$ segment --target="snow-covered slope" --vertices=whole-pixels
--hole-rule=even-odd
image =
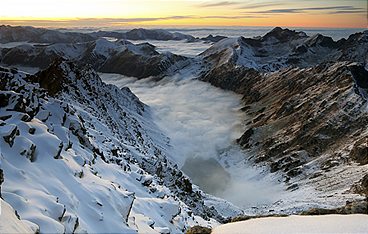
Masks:
[[[214,229],[211,233],[218,234],[267,234],[271,233],[275,234],[288,233],[306,233],[310,234],[315,233],[329,233],[333,234],[342,233],[367,233],[368,227],[368,215],[327,215],[323,216],[300,216],[278,217],[261,218],[238,222],[222,225]]]
[[[306,67],[313,66],[326,61],[346,61],[365,62],[368,50],[368,31],[351,35],[348,39],[342,39],[336,42],[329,37],[319,34],[309,37],[303,32],[298,32],[277,27],[262,37],[252,38],[244,38],[244,37],[224,39],[216,43],[207,50],[203,52],[200,56],[206,63],[210,64],[209,69],[215,70],[217,68],[227,69],[223,65],[254,69],[261,72],[275,71],[289,66]]]
[[[146,43],[136,45],[126,40],[120,40],[112,42],[102,38],[97,40],[84,43],[59,43],[47,45],[32,45],[26,44],[17,46],[13,48],[6,48],[0,49],[0,62],[6,65],[18,65],[34,67],[38,67],[43,69],[47,67],[56,59],[61,57],[68,60],[72,60],[79,64],[90,64],[94,69],[105,72],[114,73],[141,78],[163,75],[177,70],[189,64],[188,59],[168,52],[161,54],[156,51],[153,45]]]
[[[188,227],[197,224],[208,226],[218,223],[213,219],[223,220],[223,216],[214,209],[205,205],[204,195],[168,158],[166,153],[168,138],[164,136],[152,121],[149,108],[126,88],[119,89],[115,86],[104,84],[93,70],[87,67],[81,69],[72,63],[60,61],[32,77],[12,69],[1,68],[0,73],[0,131],[1,167],[4,173],[4,182],[1,186],[2,196],[18,213],[21,219],[34,226],[38,226],[41,232],[146,232],[151,233],[182,232]],[[238,210],[224,211],[224,212],[242,214]],[[227,203],[219,199],[215,202]]]
[[[0,198],[0,233],[30,233],[35,233],[36,230],[32,230],[29,226],[30,224],[20,220],[19,219],[16,215],[15,211],[10,205]]]

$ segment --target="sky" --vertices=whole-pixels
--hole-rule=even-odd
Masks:
[[[367,0],[230,0],[226,1],[220,0],[31,0],[0,0],[0,24],[41,26],[46,27],[126,27],[149,26],[279,26],[302,27],[364,28],[368,28]]]

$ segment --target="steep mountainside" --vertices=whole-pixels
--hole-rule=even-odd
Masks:
[[[223,40],[201,54],[205,66],[201,79],[221,88],[232,90],[243,95],[244,109],[250,119],[247,122],[248,129],[237,142],[255,156],[250,159],[254,162],[268,165],[272,173],[281,173],[290,190],[295,190],[302,186],[310,186],[323,194],[324,199],[343,197],[347,194],[356,193],[365,196],[366,186],[363,178],[367,173],[368,165],[367,142],[368,132],[366,126],[368,122],[367,103],[368,73],[366,69],[368,54],[368,31],[352,35],[348,38],[336,42],[319,34],[308,38],[304,33],[276,28],[262,37],[251,39],[240,38]]]
[[[168,139],[159,130],[152,121],[149,108],[142,103],[128,88],[119,89],[112,85],[105,85],[95,72],[87,66],[81,68],[70,62],[59,61],[54,63],[47,69],[31,76],[12,69],[0,68],[0,140],[2,177],[1,191],[3,199],[11,205],[29,226],[42,232],[144,232],[155,233],[182,232],[188,227],[196,224],[209,225],[216,223],[212,218],[222,221],[227,214],[241,214],[228,203],[226,213],[221,214],[203,202],[210,197],[191,184],[190,180],[167,157]],[[224,200],[217,199],[211,204],[226,204]]]

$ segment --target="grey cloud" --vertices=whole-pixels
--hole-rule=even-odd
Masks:
[[[268,7],[279,6],[284,5],[286,4],[282,3],[278,2],[279,3],[273,2],[265,2],[267,3],[251,4],[243,5],[238,7],[238,9],[255,9],[259,8]]]
[[[222,2],[209,3],[205,3],[197,5],[197,6],[202,7],[216,7],[225,6],[238,5],[239,3],[240,2],[224,1],[220,1]]]
[[[360,13],[364,10],[363,8],[359,8],[352,6],[328,6],[326,7],[315,7],[295,8],[291,8],[275,9],[263,11],[251,12],[245,12],[248,13],[265,14],[269,14],[288,13],[301,13],[317,11],[326,11],[330,10],[332,12],[328,12],[331,14],[338,13]]]

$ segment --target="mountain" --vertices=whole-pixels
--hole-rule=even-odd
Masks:
[[[185,40],[192,41],[196,39],[193,36],[176,32],[172,33],[166,30],[162,29],[148,29],[138,28],[122,33],[123,32],[99,31],[91,33],[90,34],[90,35],[97,38],[104,37],[110,37],[118,39],[133,40],[160,40],[164,41],[173,40]]]
[[[95,71],[88,66],[80,67],[71,62],[59,60],[46,69],[34,75],[28,75],[14,69],[0,68],[0,139],[2,178],[1,197],[16,210],[20,218],[29,226],[42,232],[146,232],[155,233],[182,232],[190,226],[199,224],[209,226],[231,215],[241,214],[241,212],[222,199],[213,199],[191,183],[189,178],[180,171],[175,163],[170,161],[168,153],[168,139],[153,122],[150,108],[144,104],[127,88],[120,89],[114,86],[103,83]],[[226,210],[216,210],[217,204],[228,204]],[[212,207],[206,205],[205,201],[211,201]]]
[[[277,27],[262,37],[254,38],[246,38],[242,37],[226,39],[216,43],[200,55],[207,65],[207,73],[211,73],[212,69],[215,76],[219,70],[228,70],[233,68],[240,67],[256,70],[260,72],[270,72],[291,66],[294,67],[310,67],[324,62],[333,61],[351,61],[363,63],[367,60],[368,31],[363,32],[352,35],[347,39],[342,39],[336,42],[329,37],[318,34],[310,37],[303,32],[298,32],[287,29],[282,29]]]
[[[156,51],[154,46],[148,43],[144,43],[135,45],[129,41],[123,40],[112,42],[105,39],[97,39],[99,40],[82,43],[58,43],[47,45],[31,45],[27,44],[18,46],[11,48],[4,48],[0,50],[0,62],[6,65],[19,65],[35,67],[43,69],[47,68],[55,59],[60,58],[71,60],[81,65],[90,64],[95,70],[112,73],[118,73],[123,75],[141,78],[145,78],[151,76],[157,76],[175,71],[188,64],[187,58],[169,53],[170,52],[161,54]]]
[[[41,28],[36,28],[28,26],[18,26],[0,25],[0,43],[19,42],[47,43],[68,43],[85,42],[95,40],[95,38],[89,35],[81,33],[71,32],[60,32],[56,30],[52,30]]]
[[[244,106],[243,110],[247,115],[246,124],[248,128],[238,140],[239,144],[253,155],[250,160],[255,164],[267,165],[271,173],[282,174],[284,182],[291,191],[301,188],[313,188],[318,197],[328,198],[328,194],[333,194],[334,199],[348,200],[347,194],[360,194],[360,199],[364,199],[366,188],[365,180],[368,167],[367,140],[368,132],[366,128],[368,118],[367,105],[368,72],[367,68],[368,46],[368,31],[351,35],[348,39],[334,41],[330,38],[320,35],[309,37],[305,33],[276,28],[264,36],[252,39],[240,38],[222,40],[201,54],[205,64],[200,79],[221,88],[234,91],[242,95]]]
[[[197,57],[189,58],[169,53],[158,53],[153,45],[148,43],[134,44],[121,38],[113,42],[102,38],[79,43],[28,44],[0,50],[1,64],[35,66],[44,69],[33,76],[11,68],[0,68],[0,147],[1,163],[0,176],[1,194],[9,214],[16,210],[26,228],[43,232],[134,232],[180,233],[195,225],[212,227],[233,217],[244,215],[242,210],[223,200],[204,193],[171,160],[169,138],[155,125],[152,110],[138,99],[128,88],[120,88],[102,82],[96,71],[117,73],[142,79],[149,77],[159,78],[177,73],[184,78],[199,74],[197,78],[220,88],[241,94],[246,129],[236,142],[249,156],[246,163],[266,169],[265,173],[273,173],[290,193],[271,205],[259,208],[256,212],[283,213],[305,211],[305,214],[348,213],[367,213],[368,169],[367,123],[368,73],[368,30],[337,41],[319,34],[312,36],[288,29],[276,28],[263,36],[254,38],[229,38],[207,37],[217,42]],[[131,37],[154,37],[164,41],[166,33],[136,30]],[[307,211],[300,209],[299,203],[317,208]],[[345,203],[344,208],[324,209],[320,207],[340,207]],[[102,31],[99,36],[115,37]],[[18,223],[14,216],[8,215],[12,222]]]
[[[222,40],[227,38],[228,37],[217,35],[218,36],[214,36],[210,34],[209,36],[201,38],[200,40],[207,42],[218,42]]]
[[[201,38],[194,37],[194,36],[177,32],[173,32],[163,29],[152,29],[136,28],[126,32],[110,31],[104,31],[100,30],[95,32],[88,33],[76,32],[69,32],[67,31],[63,32],[56,30],[41,28],[37,28],[29,26],[20,26],[0,25],[0,43],[28,42],[29,43],[79,43],[92,41],[103,38],[111,38],[117,40],[147,40],[170,41],[180,41],[184,40],[188,42],[194,42],[203,41],[212,43],[213,42],[217,42],[228,37],[211,35]]]

